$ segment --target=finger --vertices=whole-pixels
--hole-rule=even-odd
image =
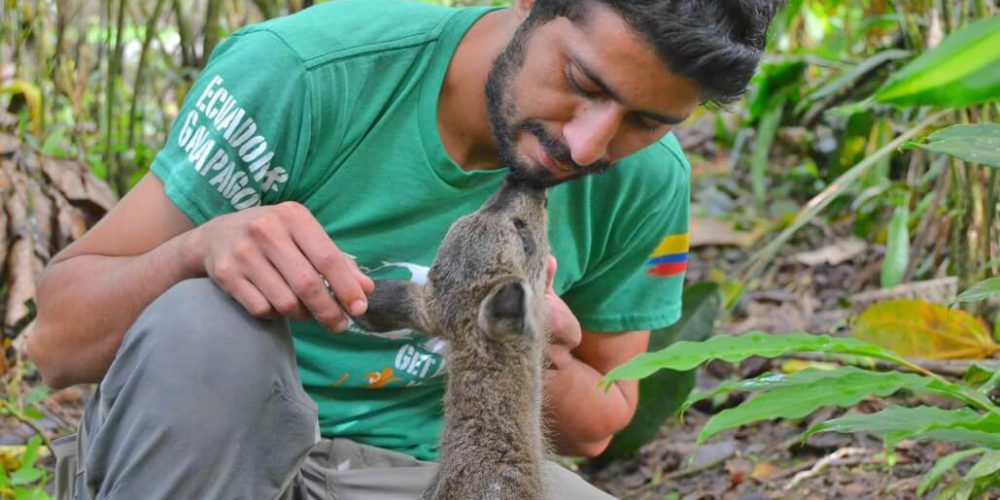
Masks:
[[[260,292],[280,315],[299,321],[303,321],[309,318],[308,310],[292,290],[287,282],[275,268],[273,263],[261,254],[259,261],[250,267],[247,273],[247,278]]]
[[[549,345],[546,349],[546,356],[552,368],[559,369],[566,367],[571,362],[573,358],[569,351],[562,347]]]
[[[223,289],[238,302],[242,305],[245,310],[254,317],[271,320],[280,318],[280,316],[270,303],[258,289],[249,281],[245,279],[238,279],[234,283],[228,284]]]
[[[570,349],[577,347],[582,340],[582,329],[580,324],[572,312],[562,299],[553,294],[547,295],[546,306],[546,331],[550,334],[552,342],[556,344],[568,347]]]
[[[347,318],[339,305],[328,289],[323,276],[315,269],[301,252],[299,248],[290,241],[285,244],[274,247],[269,247],[265,250],[267,257],[291,291],[312,317],[327,328],[334,331],[341,331],[346,328]]]
[[[549,254],[548,258],[546,271],[547,275],[546,280],[547,286],[546,284],[547,292],[554,293],[553,287],[554,279],[558,265],[558,262],[553,254]]]
[[[365,274],[357,267],[355,262],[354,272],[355,276],[362,288],[362,289],[366,295],[371,295],[374,291],[375,285],[373,280]]]
[[[329,283],[338,302],[353,316],[363,315],[367,308],[367,298],[362,284],[362,280],[355,274],[356,266],[350,258],[340,251],[318,223],[310,217],[311,222],[302,230],[292,232],[293,240],[311,264]],[[370,284],[372,290],[375,284]],[[364,286],[370,285],[365,281]]]

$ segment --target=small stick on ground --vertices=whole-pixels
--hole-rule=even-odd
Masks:
[[[873,452],[873,450],[857,447],[845,447],[834,452],[820,460],[809,470],[800,472],[794,476],[790,482],[783,487],[783,491],[789,491],[795,488],[800,482],[818,475],[829,465],[837,462],[851,456],[869,454]]]

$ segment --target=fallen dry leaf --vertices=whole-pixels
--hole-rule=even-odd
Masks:
[[[33,250],[34,244],[30,235],[25,235],[17,239],[11,248],[7,269],[8,294],[4,326],[11,329],[29,316],[30,312],[26,302],[34,299],[36,290],[36,278],[42,268],[42,262],[35,254]]]
[[[86,219],[81,211],[72,205],[61,196],[56,195],[52,197],[55,203],[57,214],[56,218],[57,226],[54,244],[56,249],[61,249],[82,236],[87,229]]]
[[[2,206],[0,206],[0,280],[2,280],[7,254],[7,240],[8,242],[7,226],[8,218]]]
[[[859,255],[867,249],[867,243],[861,239],[855,238],[846,238],[838,240],[834,243],[813,251],[803,252],[791,257],[796,261],[809,266],[816,266],[821,264],[838,265],[848,261]]]
[[[43,191],[37,182],[29,181],[29,198],[30,202],[28,211],[34,233],[35,252],[46,261],[51,257],[51,245],[53,230],[52,224],[53,220],[53,205],[52,201]]]
[[[67,160],[59,160],[46,158],[41,160],[41,167],[45,175],[49,180],[64,196],[70,200],[81,200],[87,198],[87,191],[83,179],[75,161]]]
[[[711,246],[731,246],[748,247],[754,244],[765,231],[763,227],[751,232],[737,230],[731,222],[719,219],[692,217],[691,222],[691,236],[690,247]]]
[[[6,211],[9,218],[10,230],[14,236],[18,236],[31,234],[31,224],[28,212],[28,201],[27,197],[28,189],[28,181],[24,174],[15,170],[7,171],[7,175],[10,180],[12,188],[9,192],[3,207]],[[9,163],[2,166],[5,167],[9,166]]]
[[[928,359],[981,359],[1000,351],[1000,347],[994,342],[990,330],[982,320],[962,310],[949,308],[941,305],[917,300],[899,299],[873,305],[859,317],[851,332],[851,336],[881,346],[905,357]]]
[[[751,473],[751,478],[757,481],[764,481],[782,471],[782,470],[769,462],[761,461],[755,464]]]

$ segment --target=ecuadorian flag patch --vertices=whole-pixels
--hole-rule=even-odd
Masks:
[[[666,236],[656,248],[647,262],[647,274],[654,277],[668,277],[682,274],[687,270],[689,243],[689,234],[675,234]]]

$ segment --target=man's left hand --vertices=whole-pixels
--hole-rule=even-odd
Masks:
[[[549,344],[546,349],[546,355],[551,365],[550,368],[558,370],[567,367],[573,360],[572,350],[579,346],[582,338],[582,332],[581,325],[567,305],[555,292],[553,288],[554,277],[557,269],[557,262],[554,256],[550,255],[547,270],[547,284],[545,298],[545,329],[549,336]]]

